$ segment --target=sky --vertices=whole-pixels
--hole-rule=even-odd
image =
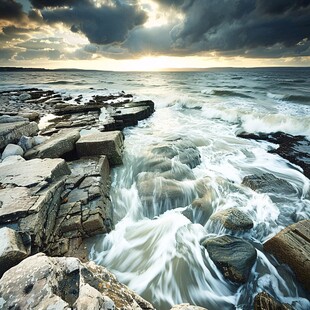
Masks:
[[[0,66],[15,66],[49,68],[71,68],[109,70],[160,70],[166,68],[249,67],[270,66],[310,66],[310,0],[0,0]]]

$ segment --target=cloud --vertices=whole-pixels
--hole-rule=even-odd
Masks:
[[[27,15],[23,12],[23,8],[21,4],[16,2],[13,0],[1,0],[0,3],[0,20],[3,20],[15,22],[19,22],[23,21],[26,17]]]
[[[45,9],[41,11],[44,19],[47,23],[54,23],[61,22],[70,27],[73,32],[82,32],[88,39],[90,43],[103,44],[118,43],[122,42],[127,38],[129,31],[142,24],[146,21],[146,13],[136,4],[128,4],[118,0],[110,1],[110,4],[105,4],[101,6],[96,6],[94,2],[85,0],[77,1],[69,7],[59,7],[52,10]],[[73,1],[56,1],[66,3]]]

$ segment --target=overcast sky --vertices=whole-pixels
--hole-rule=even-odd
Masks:
[[[20,66],[53,68],[68,67],[115,70],[156,69],[163,67],[253,66],[290,65],[310,66],[310,0],[0,0],[0,66]]]

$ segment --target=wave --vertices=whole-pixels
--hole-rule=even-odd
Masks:
[[[266,96],[270,98],[279,101],[285,101],[299,103],[306,103],[310,104],[310,96],[302,95],[290,95],[284,94],[284,95],[272,93],[268,92]]]
[[[253,97],[249,95],[247,95],[243,93],[233,91],[229,90],[218,90],[214,89],[216,90],[203,90],[202,93],[204,94],[217,96],[222,97],[235,97],[244,98],[253,99]]]

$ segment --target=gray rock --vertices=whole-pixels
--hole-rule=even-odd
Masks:
[[[253,190],[263,193],[280,194],[285,194],[287,195],[292,194],[296,194],[296,191],[294,187],[288,182],[286,180],[275,177],[273,174],[266,173],[260,176],[256,175],[252,175],[244,177],[242,184],[249,187]]]
[[[35,146],[41,144],[46,141],[48,140],[48,138],[44,136],[36,135],[38,136],[34,136],[33,139],[33,145]]]
[[[75,129],[74,130],[70,129],[64,129],[55,134],[49,139],[41,144],[36,146],[32,149],[26,152],[25,155],[25,159],[40,158],[55,158],[60,157],[69,152],[74,150],[76,141],[79,139],[80,135],[79,130]]]
[[[16,186],[25,187],[32,187],[38,185],[43,182],[46,181],[50,182],[56,180],[57,178],[71,173],[71,172],[66,163],[63,159],[34,159],[28,161],[22,162],[18,162],[13,164],[7,165],[3,167],[0,164],[0,183],[5,184],[11,184]]]
[[[2,154],[2,155],[1,159],[3,160],[8,157],[16,155],[23,156],[24,152],[22,148],[20,146],[13,144],[8,144],[5,148]]]
[[[90,263],[82,264],[77,258],[64,258],[48,257],[40,253],[26,259],[16,266],[7,271],[0,280],[0,293],[2,301],[7,309],[15,307],[24,310],[55,309],[57,304],[57,309],[75,309],[79,310],[90,309],[99,309],[150,310],[154,309],[152,305],[143,299],[124,285],[118,282],[113,274],[103,267]]]
[[[3,273],[20,262],[30,254],[30,238],[28,235],[28,241],[24,235],[15,231],[7,227],[0,228],[0,278]],[[23,239],[26,241],[24,245]]]
[[[0,126],[0,150],[3,150],[6,146],[7,144],[12,143],[18,143],[18,142],[23,135],[30,136],[32,136],[36,134],[39,130],[38,126],[36,122],[30,122],[32,123],[22,121],[24,122],[5,123],[1,123]]]
[[[108,132],[96,133],[88,135],[83,136],[77,141],[76,146],[77,152],[80,157],[95,156],[104,155],[108,157],[109,162],[111,166],[122,164],[123,140],[123,134],[119,131]]]
[[[310,220],[304,220],[289,226],[281,231],[276,235],[264,243],[264,250],[272,254],[281,262],[289,265],[296,275],[297,278],[310,293],[310,280],[309,276],[310,272]]]
[[[218,221],[221,222],[224,227],[231,230],[240,231],[247,230],[253,228],[253,222],[245,213],[240,210],[236,208],[230,208],[216,213],[212,215],[210,219],[214,221]]]
[[[222,236],[215,238],[207,239],[201,243],[207,250],[211,259],[219,269],[223,273],[224,277],[234,282],[241,283],[245,283],[256,260],[257,255],[256,250],[250,243],[242,239],[230,236]]]
[[[20,116],[15,116],[4,115],[0,116],[0,123],[6,123],[23,122],[27,122],[28,120],[27,118]]]
[[[26,151],[32,148],[34,143],[34,138],[32,137],[22,136],[19,141],[18,144],[23,150],[24,151]]]
[[[185,304],[181,304],[173,306],[174,307],[169,310],[206,310],[208,309],[197,306],[194,306],[187,303],[183,303]]]
[[[1,165],[7,165],[19,162],[25,162],[26,160],[22,157],[19,155],[15,155],[7,157],[2,161]]]
[[[19,95],[19,99],[20,101],[24,101],[30,99],[31,99],[31,95],[27,93],[23,93]]]

